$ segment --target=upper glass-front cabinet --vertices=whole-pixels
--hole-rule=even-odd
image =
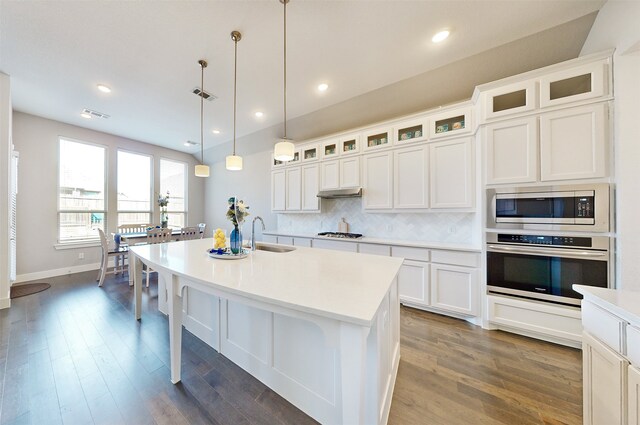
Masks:
[[[396,145],[402,145],[426,140],[428,136],[428,126],[426,118],[414,118],[414,119],[405,121],[397,124],[394,127],[394,134],[396,142]]]
[[[607,74],[607,64],[603,61],[565,70],[542,77],[540,90],[541,94],[541,108],[570,103],[603,96],[608,93]]]
[[[454,136],[471,132],[471,108],[459,108],[430,117],[429,130],[431,139],[435,138],[439,138],[447,136]]]
[[[329,139],[321,142],[321,155],[323,159],[337,158],[340,154],[339,140],[336,138],[332,138],[334,139]]]
[[[302,162],[306,162],[315,161],[319,159],[319,145],[315,144],[311,145],[309,145],[301,147],[301,160]]]
[[[339,137],[339,147],[341,156],[348,155],[356,154],[360,152],[360,133],[355,133]]]
[[[537,107],[536,96],[536,80],[530,80],[513,84],[487,91],[484,95],[484,117],[488,120],[514,114],[521,113],[533,110]]]
[[[391,147],[393,143],[393,129],[386,127],[380,127],[367,130],[363,133],[363,143],[364,141],[363,151],[368,151],[382,149],[387,147]]]

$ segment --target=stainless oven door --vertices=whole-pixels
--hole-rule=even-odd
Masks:
[[[487,244],[487,288],[489,292],[512,295],[567,304],[580,305],[581,295],[571,289],[573,284],[579,284],[605,288],[609,287],[609,252],[597,250],[546,247],[542,246],[526,246],[495,244]]]

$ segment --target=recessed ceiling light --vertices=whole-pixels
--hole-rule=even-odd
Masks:
[[[97,86],[98,90],[99,90],[104,93],[110,93],[112,90],[107,86],[102,84],[98,84]]]
[[[260,111],[254,113],[255,117],[260,118],[264,116],[264,113]]]
[[[212,134],[220,134],[221,132],[220,130],[216,129],[215,128],[212,132],[214,133]]]
[[[317,86],[318,91],[323,92],[327,90],[329,86],[325,83],[322,83]]]
[[[444,30],[435,34],[432,38],[432,42],[437,43],[444,41],[450,35],[450,31],[448,30]]]
[[[191,141],[185,141],[183,144],[188,147],[197,145],[198,143]]]
[[[83,112],[83,113],[80,114],[80,116],[87,119],[91,119],[92,117],[92,115],[88,113]]]

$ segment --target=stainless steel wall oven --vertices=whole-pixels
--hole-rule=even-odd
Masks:
[[[581,295],[572,290],[572,284],[580,284],[606,288],[611,286],[612,272],[610,253],[611,238],[604,236],[594,236],[588,237],[574,236],[524,235],[493,233],[487,233],[487,288],[488,292],[522,297],[573,305],[580,305]]]

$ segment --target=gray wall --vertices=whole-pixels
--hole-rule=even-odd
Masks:
[[[108,220],[109,231],[114,231],[116,226],[116,158],[118,148],[153,156],[154,190],[159,191],[159,162],[161,157],[189,163],[188,224],[193,225],[204,221],[204,179],[194,177],[195,158],[188,154],[120,137],[22,113],[16,111],[13,116],[13,142],[20,155],[18,179],[19,189],[17,223],[17,272],[19,281],[41,278],[52,275],[95,268],[100,259],[100,250],[97,246],[60,250],[55,248],[57,236],[58,137],[63,136],[78,140],[108,146],[107,159],[108,192],[107,197],[109,215]],[[155,203],[154,221],[159,221],[158,207]],[[80,252],[84,253],[84,259],[77,258]]]

